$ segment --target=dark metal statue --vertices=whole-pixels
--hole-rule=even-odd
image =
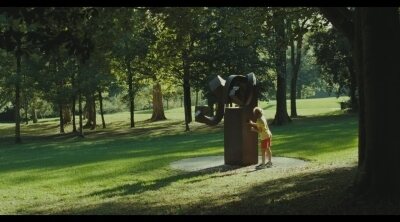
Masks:
[[[257,105],[258,96],[255,73],[250,73],[245,76],[241,75],[231,75],[226,80],[218,76],[209,83],[210,90],[216,96],[217,100],[216,112],[214,116],[206,116],[207,106],[196,107],[195,121],[203,123],[212,126],[218,124],[224,116],[224,154],[225,164],[232,165],[240,165],[244,166],[258,163],[257,140],[257,134],[250,131],[250,128],[247,123],[249,119],[255,121],[252,111]],[[232,107],[232,103],[236,103],[236,107]]]

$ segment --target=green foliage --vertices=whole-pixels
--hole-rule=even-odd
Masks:
[[[337,95],[341,95],[349,88],[350,82],[350,75],[349,68],[353,70],[353,65],[352,60],[350,44],[344,35],[332,28],[313,33],[310,37],[310,43],[312,46],[313,51],[320,68],[323,80],[328,83],[329,89],[331,91],[335,91]]]

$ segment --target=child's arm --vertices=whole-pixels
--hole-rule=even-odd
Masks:
[[[257,127],[256,123],[255,123],[250,120],[248,120],[248,124],[253,127],[257,128]]]
[[[257,128],[251,127],[251,131],[259,133],[259,130]]]

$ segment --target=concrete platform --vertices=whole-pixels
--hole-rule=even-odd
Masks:
[[[259,163],[255,165],[245,166],[247,167],[224,165],[224,156],[209,156],[205,157],[201,157],[184,159],[170,163],[171,168],[179,170],[192,172],[197,171],[211,170],[212,169],[218,170],[223,170],[236,169],[241,168],[249,170],[254,169],[258,169],[257,167],[261,162],[261,156],[259,156]],[[283,169],[287,169],[297,167],[301,167],[306,165],[307,161],[302,160],[294,158],[280,157],[273,157],[272,160],[273,166],[270,168],[265,168],[265,170]]]

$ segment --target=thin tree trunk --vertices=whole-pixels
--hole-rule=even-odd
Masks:
[[[75,117],[76,113],[75,107],[76,103],[76,96],[74,91],[72,98],[72,120],[73,132],[75,133],[77,132],[76,125],[76,121]]]
[[[298,36],[297,42],[296,47],[295,47],[293,38],[291,41],[291,60],[292,68],[291,89],[291,96],[290,94],[291,102],[291,117],[298,117],[296,104],[297,94],[296,96],[297,90],[297,81],[301,63],[302,42],[302,36]]]
[[[63,112],[63,106],[60,102],[59,105],[59,110],[60,122],[59,120],[60,126],[60,132],[61,134],[65,133],[64,129],[64,125]]]
[[[72,110],[71,108],[72,116],[72,121],[73,133],[75,133],[77,132],[76,127],[76,121],[75,117],[76,113],[75,107],[76,103],[76,96],[75,85],[76,87],[75,78],[75,72],[73,72],[71,77],[72,91],[73,89],[72,98]],[[75,64],[76,66],[76,63]]]
[[[99,99],[100,111],[102,121],[102,125],[103,129],[106,128],[105,120],[104,119],[103,104],[103,98],[101,92],[101,90],[98,91],[99,95]]]
[[[192,120],[191,111],[191,104],[190,85],[190,71],[188,57],[186,50],[182,53],[183,69],[184,75],[183,79],[184,83],[183,82],[184,94],[184,103],[185,123],[185,131],[190,131],[189,124]]]
[[[35,110],[35,106],[31,106],[31,114],[33,122],[33,123],[37,123],[38,122],[36,108]]]
[[[79,106],[78,110],[79,108],[79,135],[80,137],[84,137],[83,128],[82,112],[82,97],[81,92],[79,92],[78,99],[78,104],[79,102],[78,108]]]
[[[29,122],[28,121],[28,104],[27,97],[25,94],[24,98],[25,96],[24,103],[24,109],[25,113],[24,111],[25,117],[25,123],[27,126]],[[26,92],[25,93],[26,95]]]
[[[164,112],[163,104],[162,99],[162,95],[161,86],[159,82],[156,82],[153,86],[153,111],[151,119],[151,121],[155,121],[164,120],[166,119]]]
[[[276,98],[277,102],[275,120],[274,118],[273,124],[278,125],[283,125],[291,121],[291,120],[287,112],[286,97],[286,49],[285,32],[285,28],[284,19],[282,15],[275,15],[274,17],[275,21],[274,25],[276,41],[275,59],[275,63],[277,74],[277,89]]]
[[[196,90],[195,95],[196,93],[195,102],[195,106],[198,106],[198,90]]]
[[[15,142],[17,143],[21,143],[20,130],[20,84],[21,64],[21,57],[20,52],[17,52],[16,56],[17,64],[16,76],[17,76],[15,83],[15,124],[16,122],[15,131]]]
[[[129,61],[126,61],[126,65],[128,70],[128,83],[129,91],[128,89],[129,98],[130,116],[130,124],[131,128],[134,128],[135,126],[134,119],[134,115],[133,92],[133,75]]]
[[[84,112],[86,116],[87,121],[84,127],[87,128],[92,128],[93,124],[93,118],[92,120],[93,113],[92,115],[93,110],[92,99],[91,95],[86,95],[86,101],[85,105]]]
[[[92,125],[91,130],[94,130],[95,129],[97,125],[96,116],[96,106],[95,95],[93,95],[95,94],[91,95],[92,101],[92,114],[91,112],[92,116],[91,116],[92,118]]]
[[[71,122],[71,114],[70,109],[68,105],[63,105],[63,121],[64,125],[65,125]]]

